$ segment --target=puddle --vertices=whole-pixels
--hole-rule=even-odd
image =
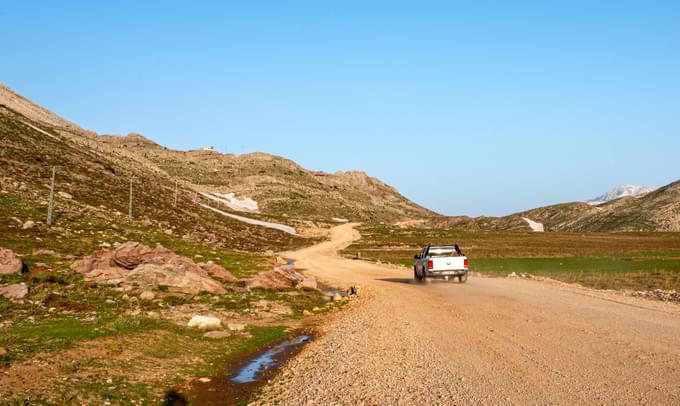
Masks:
[[[278,367],[285,358],[285,353],[296,347],[301,347],[312,338],[307,335],[302,335],[278,344],[258,356],[242,368],[236,375],[231,378],[231,382],[241,384],[255,382],[259,380],[258,375],[262,375],[262,373],[272,368]]]
[[[345,296],[345,294],[343,291],[339,290],[322,290],[322,294],[325,296],[332,296],[330,297],[337,295],[341,296]]]
[[[277,342],[253,355],[237,360],[227,367],[223,376],[212,378],[212,382],[202,383],[198,382],[193,386],[188,399],[191,405],[231,405],[242,404],[248,400],[253,392],[254,393],[270,379],[274,376],[279,367],[289,359],[298,354],[305,344],[309,343],[314,338],[310,335],[298,335]]]

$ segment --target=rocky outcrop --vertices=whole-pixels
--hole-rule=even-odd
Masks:
[[[21,272],[23,270],[24,266],[22,262],[13,251],[5,248],[0,248],[0,274],[12,274]]]
[[[20,302],[27,296],[28,292],[28,286],[24,283],[20,283],[18,284],[13,284],[0,288],[0,296],[1,296],[13,302]]]
[[[203,263],[199,264],[208,274],[208,275],[212,277],[220,280],[224,282],[233,283],[239,280],[230,272],[225,269],[221,266],[210,262],[207,263]]]
[[[171,264],[160,265],[150,264],[143,264],[129,272],[126,278],[126,282],[134,284],[145,290],[157,289],[160,287],[166,287],[171,292],[195,294],[202,292],[207,292],[215,294],[222,294],[227,292],[218,282],[213,279],[189,270],[182,266],[178,266]]]
[[[315,278],[301,274],[293,268],[288,266],[278,267],[271,271],[260,272],[253,277],[246,280],[245,287],[249,289],[259,288],[263,289],[284,290],[297,288],[309,290],[317,290],[317,284]]]
[[[72,268],[83,274],[86,281],[97,283],[127,286],[135,286],[145,290],[157,289],[161,287],[177,293],[195,294],[203,291],[215,294],[221,294],[226,292],[223,286],[210,276],[208,272],[188,258],[180,256],[161,246],[151,248],[137,242],[128,242],[113,250],[105,248],[100,249],[91,255],[73,263]],[[227,271],[223,269],[221,275],[226,277]]]

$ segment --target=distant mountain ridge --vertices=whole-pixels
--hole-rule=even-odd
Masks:
[[[465,216],[434,218],[425,225],[436,228],[446,228],[466,230],[515,231],[533,231],[527,220],[543,225],[545,231],[580,232],[680,232],[680,180],[646,193],[635,196],[625,195],[597,205],[581,202],[564,203],[537,208],[501,217],[479,217],[473,218]]]
[[[614,188],[602,195],[590,200],[585,202],[592,205],[598,205],[615,200],[622,197],[629,197],[627,196],[635,197],[644,195],[653,191],[655,189],[650,187],[635,185],[622,185]]]

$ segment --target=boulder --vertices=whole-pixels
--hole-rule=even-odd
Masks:
[[[165,253],[168,257],[175,254],[168,250],[159,252],[138,242],[126,242],[115,249],[111,258],[113,263],[123,268],[131,270],[143,263],[149,263],[156,256],[163,256]]]
[[[296,286],[299,288],[305,290],[318,290],[317,282],[315,278],[310,276],[304,276],[304,279]]]
[[[213,263],[198,264],[202,267],[201,268],[207,272],[210,277],[216,278],[225,282],[233,283],[239,280],[230,272],[221,266]]]
[[[278,267],[271,271],[261,272],[251,278],[247,279],[244,286],[249,289],[258,288],[264,289],[283,290],[295,288],[310,289],[314,290],[317,289],[316,280],[312,277],[305,276],[298,272],[294,268],[288,266]]]
[[[221,321],[218,317],[208,316],[195,315],[188,323],[188,327],[193,327],[198,328],[202,330],[215,330],[221,328]]]
[[[147,290],[156,289],[160,287],[167,287],[169,291],[180,293],[197,294],[204,291],[213,294],[224,294],[226,291],[223,286],[213,279],[188,270],[181,265],[167,264],[163,265],[145,264],[136,268],[129,272],[125,279],[127,283],[137,284],[141,288]]]
[[[28,286],[24,283],[17,284],[13,284],[0,288],[0,296],[4,297],[9,300],[13,302],[20,301],[27,296],[28,292]]]
[[[18,273],[22,271],[24,267],[23,263],[11,249],[0,248],[0,274],[11,274]]]
[[[137,242],[125,242],[112,250],[104,248],[96,251],[91,255],[73,263],[72,268],[78,272],[83,273],[86,281],[103,284],[121,285],[125,288],[136,284],[144,290],[150,290],[163,286],[174,292],[181,293],[194,294],[204,291],[216,294],[221,294],[226,292],[223,286],[217,281],[211,278],[208,272],[188,258],[180,256],[161,246],[151,248]],[[232,275],[220,267],[222,271],[212,268],[216,273],[225,278]]]
[[[151,291],[145,291],[140,294],[139,298],[142,300],[150,301],[154,299],[155,298],[155,294]]]

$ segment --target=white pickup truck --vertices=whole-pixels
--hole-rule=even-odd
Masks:
[[[429,244],[423,248],[422,252],[414,257],[415,261],[414,268],[414,276],[416,280],[422,281],[428,278],[437,278],[447,280],[451,278],[458,278],[459,283],[466,283],[468,275],[468,259],[461,251],[458,245],[433,245]]]

